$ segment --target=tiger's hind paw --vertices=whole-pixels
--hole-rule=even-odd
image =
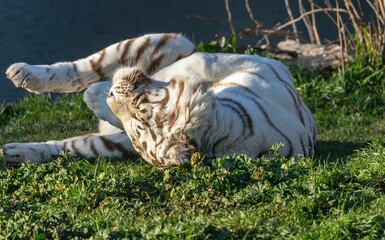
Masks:
[[[6,72],[7,78],[13,82],[15,86],[19,88],[23,88],[30,92],[36,93],[40,93],[44,92],[45,75],[47,75],[47,71],[48,67],[30,65],[26,63],[15,63],[8,68]]]

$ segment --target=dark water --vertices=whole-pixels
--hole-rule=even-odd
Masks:
[[[216,34],[229,34],[230,30],[228,26],[212,22],[188,18],[189,15],[197,15],[226,20],[227,16],[223,0],[101,0],[0,0],[0,103],[14,101],[19,99],[27,93],[23,90],[16,89],[10,81],[5,78],[4,72],[9,65],[15,62],[26,62],[32,64],[48,64],[60,61],[75,60],[88,55],[118,41],[152,32],[182,32],[197,42],[213,39]],[[256,0],[251,2],[255,16],[267,27],[271,27],[280,22],[288,20],[283,0]],[[233,20],[246,25],[253,26],[244,7],[244,1],[236,0],[230,0]],[[329,32],[321,27],[321,32]],[[256,37],[247,41],[256,41]]]

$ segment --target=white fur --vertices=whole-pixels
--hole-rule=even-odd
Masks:
[[[289,146],[291,141],[293,154],[310,154],[315,141],[316,133],[314,120],[310,111],[300,99],[294,87],[292,77],[286,67],[276,61],[255,56],[197,53],[189,56],[194,50],[194,46],[189,40],[178,34],[150,34],[134,39],[130,39],[112,45],[99,52],[73,62],[62,62],[51,65],[31,65],[24,63],[13,64],[7,70],[6,75],[15,85],[33,93],[52,92],[74,92],[86,89],[84,99],[88,106],[100,120],[100,133],[92,134],[56,141],[29,143],[15,143],[7,144],[2,148],[6,163],[15,164],[28,161],[36,163],[50,160],[64,151],[69,151],[70,155],[78,155],[86,157],[96,157],[100,155],[119,157],[125,157],[136,152],[129,138],[122,130],[124,128],[130,137],[136,129],[137,123],[125,119],[119,114],[113,114],[106,100],[111,84],[110,80],[114,76],[119,79],[119,74],[126,70],[116,71],[127,65],[144,70],[154,81],[152,85],[153,90],[167,86],[172,79],[185,83],[185,90],[178,106],[169,103],[164,110],[165,117],[178,107],[178,117],[170,128],[159,129],[143,132],[141,141],[151,141],[154,133],[173,142],[182,133],[197,142],[197,151],[203,151],[209,157],[213,157],[236,153],[246,153],[252,156],[256,156],[278,142],[283,142],[285,146],[281,153],[286,154],[290,152]],[[239,115],[224,104],[218,103],[218,98],[229,98],[240,102],[253,121],[253,136],[241,136],[246,118]],[[152,143],[148,146],[161,157],[179,158],[169,160],[175,163],[189,161],[179,157],[178,148],[169,148],[161,144]],[[230,88],[225,86],[230,83],[237,83],[252,90],[259,98],[241,88]],[[150,96],[156,102],[164,97],[165,92],[159,91],[157,96]],[[170,90],[171,102],[178,94],[177,88]],[[267,112],[261,111],[251,99],[256,100]],[[224,134],[228,135],[226,140],[222,141],[213,148],[214,143],[224,137]],[[151,162],[146,152],[142,157]],[[189,104],[189,109],[180,108]],[[159,111],[158,105],[152,111]],[[271,127],[272,122],[278,129]],[[120,109],[122,114],[127,110]],[[141,105],[142,110],[147,106]],[[247,71],[255,73],[250,75]]]
[[[175,146],[175,135],[182,135],[196,143],[192,151],[200,151],[210,158],[219,157],[236,153],[246,154],[255,157],[267,151],[273,145],[280,142],[285,143],[281,153],[288,156],[302,154],[309,156],[315,143],[315,125],[313,117],[310,111],[302,101],[295,89],[291,74],[286,69],[280,62],[256,56],[252,56],[232,54],[218,54],[196,53],[163,69],[151,77],[151,82],[136,90],[136,94],[147,94],[149,102],[156,102],[165,97],[165,86],[158,82],[169,83],[172,79],[183,82],[184,86],[183,93],[176,106],[175,100],[180,93],[177,87],[166,86],[171,98],[165,107],[164,112],[160,113],[157,104],[151,104],[143,103],[140,108],[152,109],[150,120],[142,118],[138,119],[131,117],[138,114],[136,109],[131,107],[132,95],[122,92],[122,86],[129,84],[124,79],[132,73],[130,68],[120,70],[114,77],[114,83],[111,90],[114,96],[107,101],[111,108],[120,119],[128,135],[137,142],[134,146],[139,153],[149,162],[154,163],[154,154],[159,162],[172,163],[179,163],[175,159],[171,159],[170,150],[170,145]],[[159,114],[170,115],[175,109],[179,109],[176,121],[171,124],[165,119],[161,128],[157,128],[154,118]],[[161,138],[152,139],[148,129],[138,134],[138,130],[147,126]],[[182,162],[190,161],[181,157]],[[133,89],[129,85],[126,89]]]

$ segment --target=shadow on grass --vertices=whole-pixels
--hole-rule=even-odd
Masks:
[[[325,141],[321,140],[317,142],[315,149],[315,159],[322,160],[326,160],[329,162],[334,162],[338,160],[346,161],[347,157],[351,156],[352,155],[357,151],[367,146],[367,142],[361,142],[341,141],[335,140]]]
[[[368,143],[366,142],[341,141],[335,140],[331,140],[327,141],[323,140],[319,140],[316,145],[315,150],[314,159],[317,161],[321,161],[334,162],[338,160],[345,162],[349,156],[353,155],[354,153],[363,148],[367,147]],[[130,159],[124,158],[113,158],[105,157],[108,162],[123,164],[128,164],[139,165],[146,164],[145,161],[138,156]],[[2,155],[0,151],[0,171],[11,168],[17,168],[20,166],[10,166],[5,164]],[[91,158],[86,160],[92,164],[96,164],[98,160]],[[79,159],[83,159],[80,157],[71,157],[72,160],[76,162]]]
[[[0,127],[4,127],[4,126],[8,125],[8,124],[12,118],[13,114],[12,112],[11,105],[7,104],[8,105],[0,105]]]

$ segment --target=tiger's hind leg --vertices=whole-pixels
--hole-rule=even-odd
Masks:
[[[30,65],[26,63],[16,63],[10,66],[6,72],[7,77],[13,82],[16,87],[20,87],[34,93],[53,92],[77,92],[85,89],[93,83],[110,80],[116,69],[125,66],[137,66],[145,70],[148,75],[152,74],[180,59],[192,54],[195,50],[194,46],[190,41],[179,34],[149,34],[140,37],[123,41],[112,45],[104,49],[85,58],[72,62],[61,62],[50,65]]]
[[[129,138],[123,131],[110,134],[90,134],[58,141],[54,141],[30,143],[12,143],[4,145],[3,149],[4,159],[7,164],[12,165],[18,165],[25,162],[36,163],[50,162],[54,157],[59,155],[63,152],[68,151],[70,156],[77,156],[89,158],[95,158],[99,156],[104,156],[122,158],[128,158],[137,157],[137,154],[133,147]]]

